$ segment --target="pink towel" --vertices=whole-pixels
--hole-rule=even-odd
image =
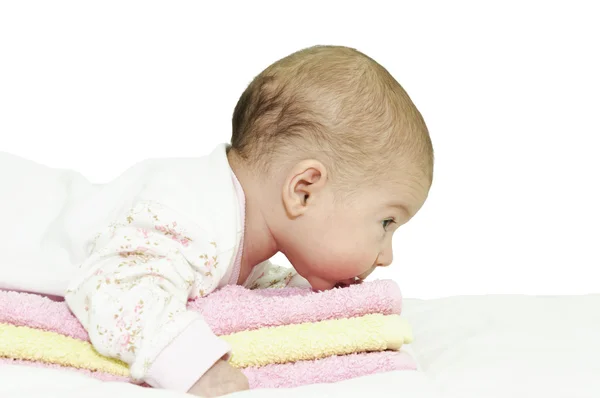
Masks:
[[[362,316],[373,313],[389,314],[400,314],[402,301],[400,290],[395,282],[388,280],[377,280],[364,283],[317,293],[308,289],[294,288],[250,290],[240,286],[227,286],[205,297],[190,302],[188,308],[202,313],[207,323],[217,335],[222,335],[265,327]],[[87,332],[72,314],[65,303],[34,294],[4,291],[0,291],[0,322],[52,331],[78,339],[88,341]]]
[[[242,371],[248,377],[251,389],[260,388],[286,388],[319,383],[331,383],[372,374],[401,370],[417,370],[416,363],[410,355],[402,351],[377,352],[356,354],[341,356],[334,356],[312,361],[299,361],[294,363],[269,365],[257,368],[247,368]]]
[[[295,363],[271,365],[255,368],[246,368],[241,371],[248,377],[251,389],[268,388],[288,388],[317,383],[331,383],[372,374],[400,370],[416,370],[416,365],[414,361],[406,352],[380,352],[357,354],[342,356],[334,356],[312,361],[300,361]],[[0,364],[14,364],[19,365],[51,368],[75,371],[104,381],[131,382],[131,379],[100,372],[94,372],[87,370],[63,367],[59,365],[8,359],[0,359]]]
[[[362,316],[373,313],[389,314],[401,314],[402,298],[397,284],[389,280],[377,280],[357,285],[316,293],[309,289],[295,288],[249,290],[239,286],[227,286],[205,297],[189,302],[188,308],[202,313],[206,321],[217,335],[223,335],[266,327]],[[404,352],[382,352],[335,356],[313,361],[301,361],[294,363],[243,369],[250,382],[252,388],[292,387],[306,384],[334,382],[346,379],[375,373],[407,369],[416,370],[416,362]],[[88,334],[63,301],[28,293],[0,291],[0,322],[51,331],[89,342]],[[128,379],[103,373],[72,369],[106,381],[129,381]],[[0,363],[17,363],[25,365],[63,368],[55,365],[7,359]]]
[[[75,372],[104,381],[111,382],[133,382],[130,378],[114,375],[107,373],[69,367],[65,367],[60,365],[41,362],[36,362],[14,359],[0,358],[0,366],[5,365],[19,365],[40,368],[46,368],[62,370],[67,370]]]

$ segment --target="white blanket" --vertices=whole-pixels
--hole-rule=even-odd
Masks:
[[[178,398],[189,397],[189,395],[161,390],[150,389],[121,383],[104,383],[82,376],[54,370],[38,369],[27,369],[23,367],[11,366],[0,369],[0,395],[4,397],[25,398],[75,398],[116,397],[139,398]],[[333,384],[312,385],[283,390],[279,389],[259,390],[248,391],[229,395],[229,397],[249,398],[260,397],[317,397],[352,396],[397,397],[399,392],[410,398],[433,398],[437,396],[427,381],[424,374],[412,371],[382,374],[364,377]]]
[[[441,397],[480,398],[557,397],[580,398],[600,398],[600,311],[600,295],[572,297],[486,296],[454,297],[435,300],[406,300],[404,313],[413,325],[415,341],[407,348],[420,364],[420,371],[403,371],[369,376],[328,385],[314,385],[285,390],[257,390],[230,395],[242,398],[279,396],[293,397],[308,396],[312,397],[355,396],[427,398]],[[44,397],[76,398],[83,397],[177,398],[185,395],[115,383],[102,383],[88,377],[62,371],[6,366],[0,368],[0,396],[17,398]]]

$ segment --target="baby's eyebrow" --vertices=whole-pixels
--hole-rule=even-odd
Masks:
[[[396,202],[389,204],[389,207],[398,209],[400,211],[405,213],[406,217],[410,218],[411,217],[411,213],[408,211],[407,207],[400,203]]]

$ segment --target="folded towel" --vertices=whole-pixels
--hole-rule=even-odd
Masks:
[[[293,363],[246,368],[241,370],[248,378],[251,389],[266,388],[288,388],[317,383],[333,383],[351,378],[364,376],[377,373],[402,370],[417,370],[416,363],[406,352],[387,351],[389,352],[381,352],[354,354],[342,356],[333,356],[322,359],[310,361],[300,361]],[[108,373],[91,371],[86,369],[67,368],[59,365],[19,360],[0,359],[0,364],[10,364],[28,366],[58,368],[56,369],[75,371],[103,381],[124,382],[135,382],[128,377],[112,375]]]
[[[7,324],[0,324],[0,357],[7,358],[42,362],[95,371],[99,371],[121,376],[129,376],[128,366],[124,363],[115,359],[105,357],[96,352],[90,343],[52,332],[26,327]]]
[[[390,349],[397,350],[404,344],[413,341],[409,325],[397,315],[370,314],[359,318],[342,319],[296,325],[289,325],[242,332],[220,337],[230,344],[232,350],[231,365],[240,368],[323,358],[328,356],[349,354],[359,352],[382,351]],[[0,324],[0,357],[44,362],[125,376],[129,374],[128,366],[122,362],[104,357],[97,353],[89,342],[76,339],[53,332],[7,324]]]
[[[310,361],[301,361],[293,363],[271,365],[255,368],[247,368],[242,370],[248,378],[251,389],[260,388],[288,388],[317,383],[331,383],[377,373],[402,370],[417,370],[416,364],[411,356],[405,352],[399,351],[380,352],[353,354],[341,356],[331,356],[326,358]]]
[[[47,368],[65,371],[75,372],[107,382],[126,382],[136,384],[141,384],[133,380],[129,377],[123,376],[119,376],[104,372],[90,370],[64,366],[57,364],[16,359],[4,358],[0,358],[0,366],[5,365],[11,365],[26,366],[40,368]]]
[[[307,289],[296,288],[249,290],[239,286],[228,286],[205,297],[190,302],[188,308],[202,313],[210,327],[225,340],[229,339],[233,349],[232,365],[240,367],[251,366],[242,369],[249,379],[252,388],[271,387],[291,387],[308,383],[332,382],[373,373],[403,369],[416,369],[415,361],[404,353],[390,351],[340,355],[358,351],[396,349],[412,340],[410,329],[403,319],[383,315],[401,314],[402,301],[399,287],[392,281],[383,280],[317,293]],[[87,373],[105,381],[130,381],[127,367],[124,363],[101,356],[90,346],[87,333],[63,302],[32,294],[0,291],[0,336],[0,356],[17,358],[5,360],[32,366],[55,366]],[[371,335],[364,329],[366,325],[379,330]],[[49,338],[44,331],[56,332]],[[299,337],[306,332],[313,337]],[[362,342],[353,341],[358,335]],[[363,334],[354,332],[363,328]],[[348,335],[348,331],[355,333],[354,337]],[[18,334],[22,338],[11,338]],[[329,320],[346,321],[337,323]]]
[[[317,293],[309,289],[297,288],[250,290],[240,286],[227,286],[202,298],[190,302],[188,308],[202,313],[204,318],[215,334],[222,335],[268,327],[344,318],[360,317],[368,314],[377,313],[385,315],[400,314],[402,302],[401,294],[397,284],[390,280],[376,280],[356,285]],[[0,323],[8,323],[20,326],[28,326],[55,332],[83,340],[88,340],[87,332],[72,314],[65,303],[54,301],[39,295],[6,291],[0,291]]]
[[[316,293],[310,289],[294,288],[248,290],[241,286],[227,286],[201,299],[190,302],[189,308],[200,311],[216,335],[235,333],[241,331],[269,327],[345,318],[359,317],[375,313],[386,315],[401,314],[402,304],[401,290],[393,280],[376,280]],[[244,308],[243,312],[238,310]]]
[[[390,350],[398,350],[403,344],[412,342],[412,332],[410,327],[404,319],[397,315],[368,314],[362,317],[330,320],[318,322],[280,326],[236,333],[221,337],[231,345],[232,351],[231,364],[236,367],[258,366],[324,358],[333,355],[341,355],[362,352],[368,352]]]

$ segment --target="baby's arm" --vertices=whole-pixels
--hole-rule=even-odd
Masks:
[[[132,377],[145,381],[152,386],[184,392],[189,390],[210,367],[229,353],[230,347],[213,333],[200,314],[186,309],[188,298],[214,290],[225,271],[219,267],[216,246],[193,225],[182,226],[182,218],[170,210],[155,204],[146,203],[136,207],[118,223],[111,226],[96,239],[96,248],[81,267],[81,273],[68,290],[65,301],[89,333],[92,344],[100,354],[119,359],[129,364]]]

